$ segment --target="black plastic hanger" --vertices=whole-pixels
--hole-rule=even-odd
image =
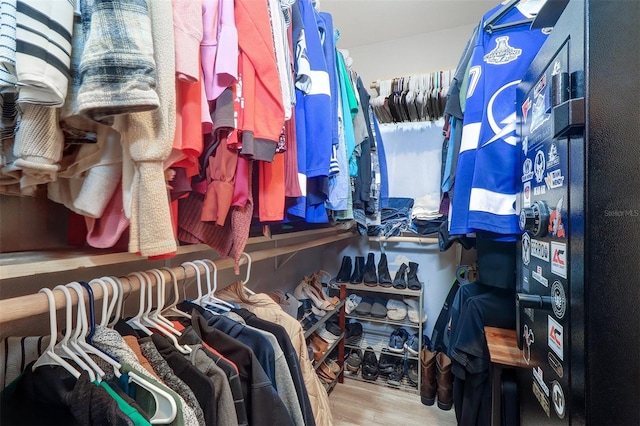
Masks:
[[[520,0],[511,0],[505,4],[490,17],[485,23],[483,28],[486,32],[490,34],[497,31],[514,27],[527,24],[533,22],[533,18],[530,18],[522,20],[504,24],[497,24],[502,18],[518,4]]]

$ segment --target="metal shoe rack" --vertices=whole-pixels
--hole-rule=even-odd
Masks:
[[[345,301],[343,298],[334,310],[329,311],[312,326],[307,330],[304,333],[305,340],[309,338],[315,331],[336,314],[340,312],[342,314]],[[343,344],[345,335],[343,327],[343,332],[339,338],[329,346],[327,350],[319,360],[313,361],[313,365],[315,372],[335,349]],[[344,368],[344,363],[339,363],[341,368],[335,379],[324,388],[330,393],[338,382],[342,383],[342,379]]]
[[[355,311],[347,315],[343,306],[340,311],[340,326],[344,331],[348,319],[354,319],[361,322],[389,325],[394,328],[403,327],[418,333],[419,339],[419,352],[422,347],[422,342],[424,319],[423,294],[425,282],[420,290],[388,288],[377,286],[372,287],[361,284],[341,283],[340,288],[340,300],[345,301],[348,295],[354,293],[361,295],[366,294],[373,297],[372,293],[385,294],[390,296],[413,297],[419,300],[419,323],[410,322],[407,315],[403,321],[396,321],[385,318],[357,315]],[[416,394],[420,394],[421,366],[419,355],[412,355],[406,352],[400,353],[387,352],[391,355],[413,360],[417,363],[417,383],[413,384],[404,374],[400,386],[388,385],[386,378],[380,376],[374,381],[362,379],[361,368],[356,374],[345,370],[343,374],[344,378],[371,383]],[[355,345],[346,344],[344,339],[340,340],[339,358],[344,369],[345,359],[351,349],[361,349],[363,353],[368,346],[372,347],[378,360],[383,348],[388,347],[390,332],[386,333],[371,331],[364,331],[359,344]]]

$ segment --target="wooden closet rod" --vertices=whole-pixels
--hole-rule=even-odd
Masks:
[[[49,311],[48,300],[45,294],[37,293],[3,300],[0,300],[0,324],[12,321],[29,318]],[[249,254],[253,262],[255,262],[328,244],[356,236],[357,234],[346,232],[318,239],[295,244],[259,250]],[[171,268],[178,280],[195,277],[195,268],[177,266]],[[129,292],[127,279],[131,286],[131,294],[140,289],[140,282],[136,276],[128,274],[123,282],[124,291]],[[235,262],[232,258],[214,259],[218,271],[233,268]],[[65,297],[62,291],[54,291],[57,310],[65,306]],[[96,302],[102,299],[102,288],[97,284],[92,284],[92,288]],[[161,269],[162,273],[167,281],[167,285],[173,281],[169,272]],[[71,291],[72,299],[74,306],[78,300],[76,293]],[[154,274],[149,274],[153,287],[157,284]],[[201,274],[206,272],[203,266],[196,264]],[[240,262],[241,266],[247,262],[247,259],[244,255]],[[107,285],[111,295],[111,286]],[[227,286],[219,286],[220,290]]]

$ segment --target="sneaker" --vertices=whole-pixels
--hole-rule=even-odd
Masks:
[[[363,356],[362,350],[358,349],[352,349],[350,353],[345,362],[345,367],[348,371],[353,373],[357,373],[360,368]]]
[[[419,335],[416,333],[410,336],[404,344],[404,349],[411,354],[418,357],[419,351],[418,352],[419,347]]]
[[[353,322],[345,324],[345,343],[353,346],[357,345],[361,339],[363,334],[363,328],[361,323],[357,322]]]
[[[377,379],[379,374],[378,367],[378,361],[373,348],[369,346],[365,351],[362,361],[362,375],[363,379],[373,381]]]
[[[345,311],[347,314],[351,314],[357,307],[362,300],[361,296],[354,294],[350,294],[347,298],[345,302]]]
[[[404,345],[409,337],[409,333],[403,328],[398,328],[391,333],[389,341],[389,346],[388,344],[389,351],[396,353],[403,353],[404,349]]]
[[[397,356],[392,355],[388,348],[383,348],[380,355],[379,359],[378,368],[379,374],[383,376],[388,376],[393,370],[395,365],[398,360]]]

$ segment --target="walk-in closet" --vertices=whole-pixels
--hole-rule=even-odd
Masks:
[[[446,425],[639,424],[637,352],[639,284],[632,271],[638,257],[637,191],[637,149],[639,86],[631,76],[638,71],[639,3],[597,0],[0,0],[0,425],[45,425],[336,426],[410,424]]]

